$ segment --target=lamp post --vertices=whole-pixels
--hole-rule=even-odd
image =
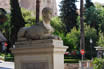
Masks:
[[[93,41],[90,37],[90,41],[91,53],[91,60],[93,58],[92,53],[92,45]]]

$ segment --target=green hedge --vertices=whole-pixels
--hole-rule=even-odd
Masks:
[[[64,63],[79,63],[80,59],[64,59]]]

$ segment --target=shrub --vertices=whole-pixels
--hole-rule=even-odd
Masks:
[[[93,62],[94,66],[94,69],[104,69],[104,59],[100,58],[95,58]]]
[[[97,43],[99,47],[100,46],[104,47],[104,37],[103,33],[99,33],[99,39]]]

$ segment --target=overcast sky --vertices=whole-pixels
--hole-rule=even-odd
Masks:
[[[62,0],[56,0],[57,4],[58,12],[59,15],[59,6],[58,6]],[[104,3],[104,0],[92,0],[92,2],[95,2]],[[79,8],[80,4],[79,2],[77,4],[76,2],[77,8]],[[79,1],[80,1],[81,0],[77,0]]]

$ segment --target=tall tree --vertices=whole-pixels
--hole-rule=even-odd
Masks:
[[[88,8],[92,6],[94,6],[93,2],[90,1],[92,0],[86,0],[86,2],[85,7]]]
[[[40,0],[36,0],[36,23],[39,23],[39,18],[40,14],[39,16],[40,12]]]
[[[77,9],[75,4],[76,0],[62,0],[61,2],[60,9],[60,13],[61,11],[60,16],[62,21],[65,25],[66,27],[66,31],[69,32],[70,32],[73,27],[76,26],[77,28],[77,23],[76,25],[77,21],[76,23],[77,17],[78,15],[76,11]]]
[[[85,38],[84,27],[84,23],[83,12],[84,10],[83,5],[83,3],[84,5],[83,0],[80,0],[80,26],[81,24],[80,33],[80,49],[84,49],[85,51]],[[82,54],[82,58],[83,60],[83,56]]]
[[[99,33],[99,24],[101,24],[101,20],[103,20],[99,18],[101,18],[99,14],[100,14],[100,10],[96,9],[96,7],[91,6],[90,8],[86,9],[84,16],[85,16],[85,20],[84,20],[88,26],[89,24],[92,29],[92,27],[95,28],[97,31],[97,36]]]
[[[11,28],[12,26],[11,33],[11,43],[14,44],[17,39],[17,34],[20,28],[23,27],[24,27],[25,23],[25,22],[22,16],[21,10],[19,6],[18,0],[10,0],[11,10]]]

